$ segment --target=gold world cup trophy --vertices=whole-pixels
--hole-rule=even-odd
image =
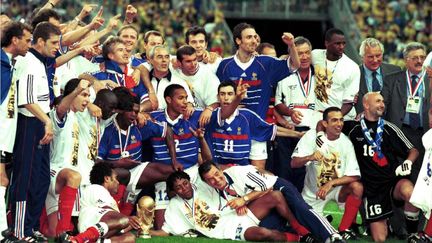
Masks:
[[[140,238],[147,239],[151,238],[150,231],[150,230],[153,226],[154,215],[155,207],[155,203],[153,199],[148,196],[144,196],[139,199],[139,200],[137,204],[137,215],[141,223],[141,225],[140,223],[141,228],[138,232],[138,237]]]

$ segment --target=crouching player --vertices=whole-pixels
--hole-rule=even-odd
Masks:
[[[120,213],[116,202],[110,194],[116,194],[120,183],[117,179],[117,174],[108,163],[96,163],[93,167],[90,173],[90,179],[91,185],[85,188],[82,193],[78,227],[80,233],[74,237],[64,233],[60,236],[58,242],[70,242],[74,243],[95,242],[99,239],[103,239],[103,242],[123,242],[121,243],[135,242],[135,235],[128,231],[132,229],[139,229],[139,222],[136,216],[128,217]]]

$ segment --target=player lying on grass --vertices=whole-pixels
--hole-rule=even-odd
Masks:
[[[170,175],[167,180],[167,186],[176,193],[176,197],[172,198],[165,213],[165,222],[161,230],[155,231],[151,231],[151,235],[158,236],[179,235],[188,235],[191,230],[195,230],[204,235],[211,238],[222,239],[257,241],[300,241],[300,236],[296,234],[282,232],[258,226],[259,222],[275,208],[285,214],[288,209],[287,205],[282,203],[283,197],[280,192],[272,191],[263,192],[260,198],[243,209],[236,210],[230,206],[230,203],[215,190],[198,179],[195,185],[191,183],[189,175],[181,171],[177,171]],[[304,240],[307,238],[314,243],[314,238],[303,228]]]

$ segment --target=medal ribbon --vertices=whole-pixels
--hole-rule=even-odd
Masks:
[[[130,129],[131,125],[129,125],[127,130],[125,143],[124,148],[122,144],[121,134],[121,130],[122,130],[119,126],[116,120],[117,119],[113,119],[115,126],[117,127],[119,140],[120,149],[120,153],[121,157],[123,156],[123,152],[126,151],[127,146],[129,138],[130,133]]]
[[[308,81],[304,83],[301,77],[299,72],[297,70],[297,76],[301,89],[302,93],[306,99],[307,99],[310,92],[311,86],[311,68],[309,68]]]
[[[415,95],[417,94],[419,87],[420,89],[421,84],[423,84],[423,75],[419,77],[417,83],[416,87],[414,87],[414,91],[411,83],[411,75],[410,77],[408,70],[406,73],[408,84],[409,93],[411,97],[417,96]]]
[[[375,139],[372,138],[368,128],[367,127],[365,121],[364,115],[362,115],[360,119],[360,123],[364,137],[365,137],[368,144],[372,146],[374,153],[373,159],[378,165],[382,167],[388,164],[388,162],[381,150],[382,134],[383,136],[384,126],[384,120],[380,117],[378,120],[377,131],[375,137]]]

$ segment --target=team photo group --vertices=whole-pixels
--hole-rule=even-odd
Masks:
[[[404,66],[385,63],[384,43],[373,36],[362,39],[357,51],[362,63],[356,62],[344,53],[350,36],[337,27],[326,29],[322,39],[323,49],[314,48],[307,36],[294,36],[288,28],[280,30],[280,39],[264,40],[253,25],[243,22],[230,29],[232,36],[220,39],[222,33],[208,24],[184,24],[176,43],[169,28],[162,30],[141,27],[136,19],[143,15],[141,6],[126,4],[118,16],[107,13],[110,6],[83,4],[78,16],[67,19],[60,15],[60,0],[50,0],[33,9],[30,18],[19,20],[7,13],[0,16],[1,47],[0,164],[0,242],[134,242],[172,236],[195,238],[198,243],[201,237],[223,240],[293,242],[403,241],[411,243],[432,243],[432,130],[432,53],[427,45],[414,41],[406,43],[399,53]],[[335,222],[325,209],[331,200],[340,216]],[[275,43],[284,43],[285,53],[276,54]],[[187,8],[185,21],[193,16],[191,9]],[[232,43],[234,47],[230,54],[223,48]],[[164,10],[168,1],[159,1],[160,8]]]

